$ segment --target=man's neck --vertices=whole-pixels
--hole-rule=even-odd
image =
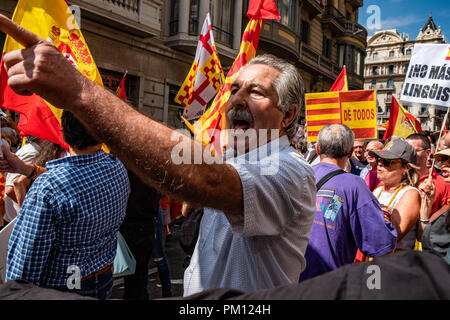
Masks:
[[[102,146],[100,143],[99,145],[91,146],[88,147],[82,150],[78,149],[75,147],[69,146],[69,152],[70,156],[75,156],[91,154],[96,152],[100,150]]]
[[[426,167],[421,167],[419,173],[420,177],[427,175],[429,175],[430,169],[425,166]]]
[[[344,170],[347,162],[348,158],[346,157],[338,159],[325,157],[321,157],[320,162],[322,163],[326,163],[335,165]]]

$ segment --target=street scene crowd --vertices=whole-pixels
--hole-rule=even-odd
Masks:
[[[124,300],[148,299],[148,267],[152,260],[157,266],[164,298],[172,297],[169,264],[163,244],[171,237],[170,225],[178,219],[182,220],[183,249],[187,255],[182,294],[186,298],[220,289],[232,289],[248,295],[293,285],[304,287],[341,268],[388,259],[405,260],[416,254],[436,267],[436,276],[444,276],[439,286],[447,286],[450,260],[450,134],[426,132],[412,134],[407,137],[392,136],[387,140],[356,140],[353,131],[343,124],[328,124],[320,130],[316,143],[309,143],[297,124],[306,99],[303,80],[293,64],[269,54],[258,55],[241,68],[233,82],[225,113],[227,128],[235,132],[223,147],[222,162],[193,164],[172,162],[173,149],[192,150],[187,156],[194,159],[196,150],[205,151],[201,143],[141,114],[114,94],[86,78],[52,45],[0,15],[0,29],[23,45],[25,49],[8,52],[3,57],[10,88],[20,95],[35,93],[58,108],[63,109],[61,120],[63,137],[69,148],[67,152],[57,144],[31,136],[21,137],[8,110],[0,114],[2,137],[0,168],[6,178],[2,217],[2,230],[14,223],[7,246],[4,290],[23,281],[43,290],[55,290],[68,299],[74,299],[75,295],[109,300],[113,286],[118,236],[123,237],[136,262],[134,274],[124,275]],[[249,131],[255,132],[256,144],[247,140]],[[398,286],[415,288],[400,277]],[[448,286],[440,297],[450,297]]]

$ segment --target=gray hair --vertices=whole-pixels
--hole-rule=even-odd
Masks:
[[[290,141],[294,137],[297,131],[298,123],[300,116],[300,112],[301,108],[304,108],[305,102],[304,96],[305,92],[305,86],[302,77],[294,66],[288,62],[271,54],[264,54],[254,58],[247,63],[241,70],[251,65],[258,64],[263,64],[278,70],[280,74],[272,84],[276,91],[279,99],[278,106],[280,111],[284,112],[292,108],[293,104],[298,106],[297,114],[294,120],[286,128],[286,132]]]
[[[347,126],[343,124],[330,124],[323,127],[319,132],[317,142],[319,146],[320,154],[330,158],[338,159],[347,156],[352,153],[354,140],[354,134],[352,130]]]

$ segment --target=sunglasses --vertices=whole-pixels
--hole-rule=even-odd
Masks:
[[[385,167],[389,167],[393,164],[395,163],[402,162],[402,160],[400,159],[387,159],[377,158],[377,164],[381,164],[380,163]]]

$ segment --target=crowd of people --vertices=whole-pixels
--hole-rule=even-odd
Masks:
[[[147,266],[152,256],[157,261],[164,261],[164,253],[154,254],[170,233],[170,214],[160,199],[163,194],[184,204],[183,208],[203,209],[195,248],[185,272],[183,284],[185,297],[220,288],[230,288],[248,293],[294,284],[301,284],[355,262],[358,251],[367,259],[415,250],[417,243],[449,263],[449,224],[448,211],[450,172],[450,135],[445,136],[436,153],[426,134],[416,134],[406,138],[394,137],[385,142],[355,140],[353,132],[346,125],[334,124],[325,126],[319,133],[317,144],[309,145],[304,156],[292,146],[304,101],[305,90],[302,78],[295,67],[285,60],[266,54],[255,57],[240,70],[233,82],[225,112],[227,129],[242,133],[252,129],[256,134],[257,146],[245,141],[247,135],[237,134],[227,142],[226,153],[211,163],[193,161],[197,150],[207,151],[199,142],[141,114],[112,93],[87,79],[75,69],[55,47],[0,15],[0,28],[21,43],[25,49],[4,54],[4,62],[10,87],[19,94],[36,93],[56,107],[64,109],[62,121],[63,137],[70,147],[68,156],[59,154],[45,164],[30,163],[2,146],[0,172],[17,173],[31,181],[19,210],[8,246],[6,281],[25,280],[38,286],[105,299],[110,298],[113,281],[113,265],[119,229],[137,258],[136,272],[124,283],[130,287],[125,292],[127,299],[146,299]],[[174,163],[171,153],[175,149],[192,150],[190,162]],[[80,279],[68,286],[68,269],[77,271]],[[101,150],[102,142],[110,148],[110,155]],[[159,275],[170,272],[169,268],[162,266]],[[170,288],[166,288],[165,296],[171,296]],[[50,60],[53,68],[45,68]]]

